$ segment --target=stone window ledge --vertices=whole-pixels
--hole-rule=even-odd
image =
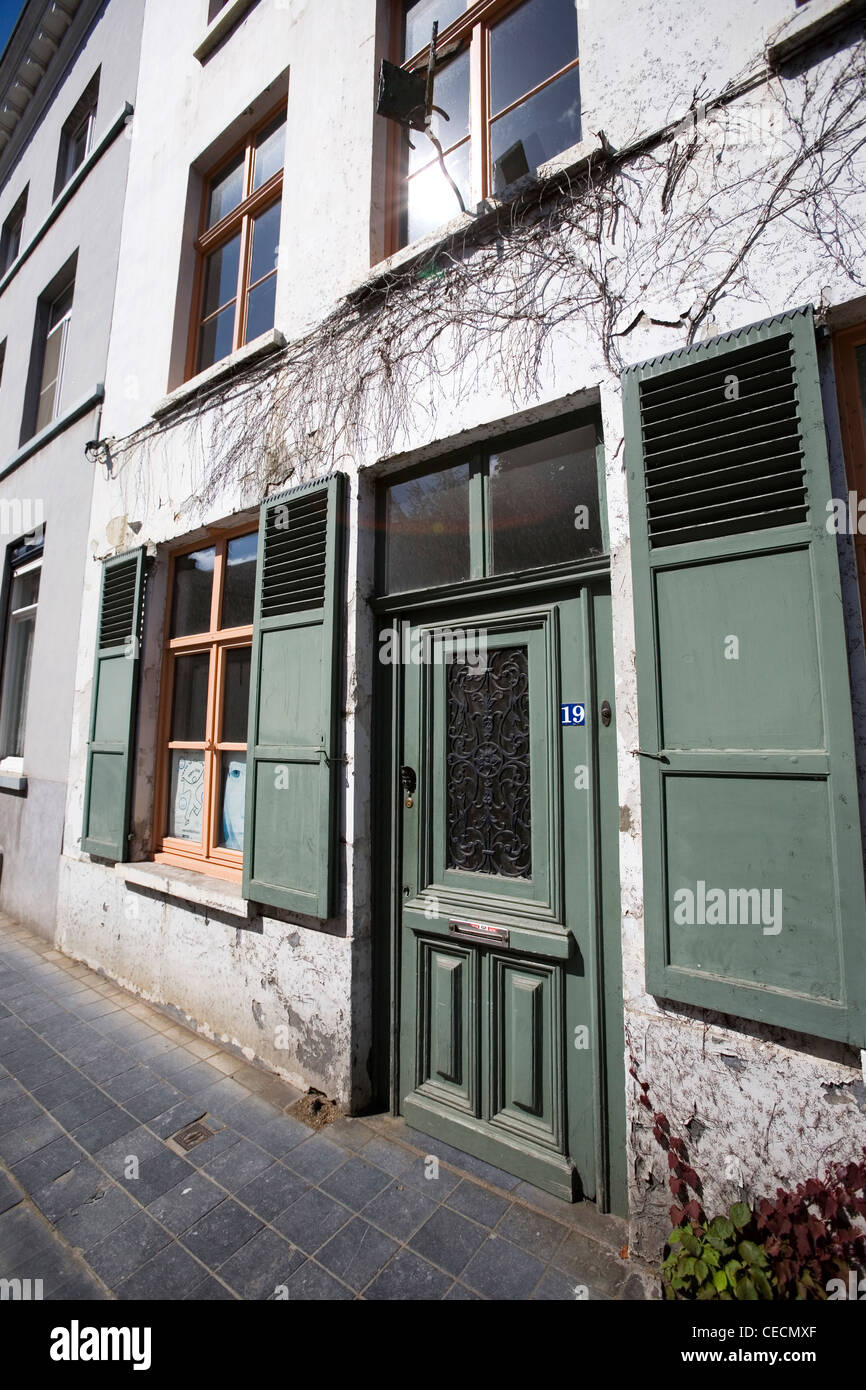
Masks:
[[[257,0],[231,0],[231,2],[220,11],[208,28],[199,44],[194,51],[194,57],[203,64],[214,50],[240,21]]]
[[[0,773],[0,793],[6,793],[25,796],[27,794],[28,780],[26,776],[18,775],[7,773]]]
[[[0,470],[0,479],[4,478],[52,440],[61,434],[104,400],[104,385],[98,382],[91,391],[72,405],[22,445]]]
[[[247,919],[254,915],[253,904],[244,898],[240,884],[210,877],[202,873],[169,865],[142,862],[138,863],[117,863],[114,872],[128,884],[208,909]]]
[[[278,329],[272,329],[259,336],[224,359],[180,385],[155,405],[151,413],[153,418],[158,420],[181,408],[200,393],[206,393],[208,388],[219,385],[246,367],[271,354],[286,347],[286,339]]]
[[[803,5],[776,33],[766,47],[765,58],[770,68],[775,68],[793,57],[803,49],[822,40],[827,33],[852,21],[866,11],[864,0],[814,0],[808,5]]]

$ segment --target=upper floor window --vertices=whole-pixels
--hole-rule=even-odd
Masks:
[[[82,96],[76,104],[62,128],[54,192],[55,199],[84,161],[92,148],[99,89],[99,71],[97,71]]]
[[[206,178],[199,237],[197,283],[187,376],[206,369],[274,326],[277,265],[281,215],[286,118],[285,109],[251,132],[242,144]]]
[[[59,415],[68,336],[74,293],[74,280],[51,302],[46,306],[45,335],[42,357],[42,368],[34,432],[38,432]]]
[[[27,188],[25,188],[6,219],[3,225],[0,235],[0,275],[4,275],[17,258],[20,252],[24,220],[27,203]]]
[[[402,36],[401,59],[407,70],[427,69],[432,23],[438,21],[437,53],[445,55],[437,64],[433,99],[449,118],[433,113],[432,129],[443,148],[446,166],[468,209],[581,140],[577,15],[577,0],[394,0]],[[441,170],[435,148],[424,134],[413,132],[403,140],[394,232],[394,245],[404,245],[425,236],[460,212],[454,192]]]

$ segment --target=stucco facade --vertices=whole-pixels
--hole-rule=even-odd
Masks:
[[[787,0],[748,0],[699,17],[688,4],[579,6],[582,141],[540,171],[567,182],[564,220],[551,211],[539,233],[483,237],[473,211],[385,263],[387,129],[374,112],[378,66],[389,48],[389,5],[366,0],[340,6],[339,25],[305,0],[245,5],[220,42],[199,58],[207,7],[146,0],[132,135],[108,154],[96,174],[118,180],[118,161],[129,159],[101,430],[113,467],[94,472],[77,650],[72,622],[57,624],[76,661],[56,945],[301,1085],[317,1086],[352,1111],[381,1098],[387,1062],[387,895],[374,875],[384,849],[372,791],[387,752],[374,696],[379,623],[373,607],[377,483],[410,465],[443,460],[512,431],[595,406],[602,421],[614,654],[622,971],[622,1057],[632,1054],[657,1106],[688,1132],[710,1205],[775,1188],[856,1153],[866,1137],[862,1057],[855,1047],[660,1000],[646,991],[635,631],[620,369],[811,303],[829,326],[862,319],[863,154],[828,148],[842,166],[835,204],[812,158],[796,165],[801,199],[788,205],[778,189],[785,161],[812,141],[843,76],[863,66],[863,30],[854,5],[812,4],[797,13]],[[337,911],[325,921],[247,903],[238,885],[150,861],[170,552],[256,512],[264,492],[323,476],[336,467],[349,479],[340,739]],[[275,332],[201,378],[197,398],[184,385],[202,179],[252,126],[286,97],[288,114]],[[145,610],[128,863],[101,863],[80,848],[102,559],[142,545],[152,559]],[[632,1081],[615,1103],[627,1134],[628,1205],[636,1248],[654,1255],[670,1197]],[[340,372],[353,405],[358,357],[339,358],[339,335],[315,337],[370,296],[363,337],[381,353],[360,417],[329,436]],[[862,749],[862,628],[849,539],[839,539],[857,738]],[[546,298],[510,324],[484,317],[484,304],[544,273]],[[830,348],[820,358],[832,478],[845,478]],[[422,328],[443,314],[442,333],[401,377],[398,346],[408,344],[412,324],[398,321],[403,294]],[[321,425],[300,438],[293,397],[278,384],[299,373]],[[410,269],[442,243],[440,256],[422,304]],[[608,199],[604,163],[626,150],[627,177]],[[3,876],[5,910],[25,912],[26,895]],[[455,279],[466,315],[462,340],[448,301]],[[394,409],[384,355],[393,351],[402,404]],[[804,37],[788,51],[771,47],[797,26]],[[545,244],[567,248],[544,265]]]

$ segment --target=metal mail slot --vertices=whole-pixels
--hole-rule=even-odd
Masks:
[[[452,918],[449,922],[449,932],[455,936],[477,940],[488,940],[507,947],[509,944],[510,934],[507,928]]]

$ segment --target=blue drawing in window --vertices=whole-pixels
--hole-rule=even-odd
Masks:
[[[246,756],[242,754],[223,754],[222,843],[223,848],[243,852],[246,769]]]

